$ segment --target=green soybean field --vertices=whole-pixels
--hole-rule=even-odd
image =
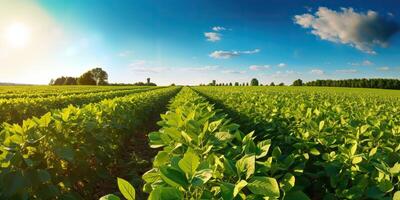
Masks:
[[[264,86],[199,86],[193,87],[171,86],[167,87],[151,86],[0,86],[0,199],[71,200],[91,199],[110,200],[126,199],[175,200],[252,200],[265,199],[304,200],[367,199],[400,200],[400,91],[394,90],[326,87]]]

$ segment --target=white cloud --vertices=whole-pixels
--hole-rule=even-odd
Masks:
[[[136,60],[132,62],[128,65],[132,67],[139,66],[143,66],[143,65],[151,63],[150,61],[144,60]]]
[[[353,10],[353,8],[343,8],[338,12],[325,7],[320,7],[314,15],[308,13],[294,16],[294,22],[300,25],[304,28],[308,28],[312,29],[311,33],[319,37],[323,40],[326,40],[337,43],[347,44],[367,53],[375,54],[373,47],[377,45],[383,47],[387,46],[390,38],[400,29],[398,24],[392,21],[379,16],[377,12],[369,11],[366,13],[358,13]]]
[[[281,67],[283,67],[288,66],[284,63],[280,63],[276,66]]]
[[[132,51],[130,50],[126,50],[121,52],[117,55],[120,57],[126,57],[131,55],[132,53]]]
[[[388,71],[391,69],[387,66],[385,66],[377,68],[378,71]]]
[[[227,74],[245,74],[246,72],[247,71],[241,70],[242,71],[234,70],[223,70],[222,73]]]
[[[337,73],[346,74],[354,74],[358,72],[358,70],[354,69],[344,69],[340,70],[336,70]]]
[[[225,27],[217,26],[216,26],[212,28],[212,30],[217,32],[227,30]]]
[[[190,67],[182,68],[183,70],[188,71],[204,72],[210,71],[214,71],[218,69],[220,67],[216,65],[206,65],[208,66],[198,67]]]
[[[289,79],[289,78],[291,79],[296,78],[302,75],[300,72],[297,72],[293,70],[288,70],[284,71],[277,71],[273,74],[271,75],[267,75],[270,76],[271,78],[278,79]]]
[[[373,62],[368,60],[363,60],[365,61],[360,62],[362,63],[358,62],[350,62],[347,64],[354,66],[370,66],[375,64]]]
[[[364,66],[369,66],[374,64],[374,63],[368,60],[364,60],[362,64]]]
[[[136,60],[127,65],[131,68],[130,69],[136,72],[145,73],[159,73],[164,72],[170,70],[170,68],[169,67],[165,67],[159,64],[158,62],[146,60]]]
[[[260,49],[253,49],[255,50],[247,51],[223,51],[221,50],[212,52],[209,56],[216,59],[227,59],[238,56],[245,54],[254,54],[260,52]]]
[[[137,72],[146,73],[159,73],[164,72],[169,70],[169,68],[167,67],[156,67],[140,66],[135,66],[130,68],[132,69],[132,70]]]
[[[323,70],[319,69],[313,69],[309,72],[312,74],[317,75],[324,75],[325,73]]]
[[[207,39],[207,41],[214,42],[220,41],[221,39],[221,34],[214,32],[205,32],[204,35]]]
[[[270,65],[253,65],[249,66],[249,69],[253,71],[257,71],[266,70],[270,68]]]

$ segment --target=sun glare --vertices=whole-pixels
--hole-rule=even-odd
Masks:
[[[13,23],[6,28],[5,33],[5,38],[6,42],[11,46],[9,47],[17,48],[21,48],[25,47],[28,43],[30,39],[30,30],[25,24],[19,23]]]

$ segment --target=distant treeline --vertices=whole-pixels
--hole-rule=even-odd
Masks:
[[[50,81],[50,85],[108,85],[108,74],[101,68],[95,68],[93,69],[88,71],[82,74],[81,76],[77,77],[73,77],[63,76]]]
[[[78,77],[74,77],[64,76],[54,79],[50,81],[49,85],[100,85],[121,86],[156,86],[156,84],[151,82],[150,83],[150,78],[147,78],[147,82],[146,83],[142,82],[137,82],[132,84],[118,83],[108,83],[108,75],[106,71],[105,71],[101,68],[95,68],[93,69],[88,71]]]
[[[344,87],[365,88],[370,88],[391,89],[400,89],[400,79],[389,79],[376,78],[372,79],[357,79],[335,80],[321,80],[311,81],[304,84],[306,86],[318,86],[337,87]]]
[[[361,79],[356,79],[334,80],[320,80],[310,81],[305,83],[300,79],[295,80],[290,86],[315,86],[336,87],[342,87],[365,88],[369,88],[392,89],[400,89],[400,79],[394,79],[374,78],[370,79],[365,78]],[[238,83],[240,82],[230,83],[217,83],[216,79],[211,81],[213,82],[206,84],[200,84],[200,86],[207,86],[205,85],[212,86],[263,86],[256,78],[252,78],[250,82]],[[264,84],[264,86],[276,86],[274,82],[269,83],[271,84]],[[284,82],[277,85],[280,86],[285,86]]]

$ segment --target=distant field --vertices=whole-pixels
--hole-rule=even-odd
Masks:
[[[298,87],[300,86],[217,86],[216,88],[232,89],[233,88],[246,88],[245,90],[241,90],[241,92],[247,92],[245,91],[252,92],[256,91],[271,92],[301,92],[312,93],[317,92],[345,94],[364,95],[386,96],[391,97],[400,97],[400,90],[377,89],[371,88],[357,88],[335,87],[324,87],[304,86]],[[209,86],[194,87],[197,88],[209,88],[207,87],[215,88],[210,86]]]
[[[108,193],[113,193],[120,197],[128,195],[127,188],[136,191],[136,199],[156,199],[161,196],[167,196],[173,199],[271,199],[301,200],[314,199],[390,199],[400,193],[400,91],[375,89],[321,87],[257,86],[145,87],[115,86],[0,86],[0,199],[97,199]],[[125,178],[126,182],[116,181],[117,177]],[[108,195],[109,200],[117,197]],[[123,186],[124,190],[117,192]]]

